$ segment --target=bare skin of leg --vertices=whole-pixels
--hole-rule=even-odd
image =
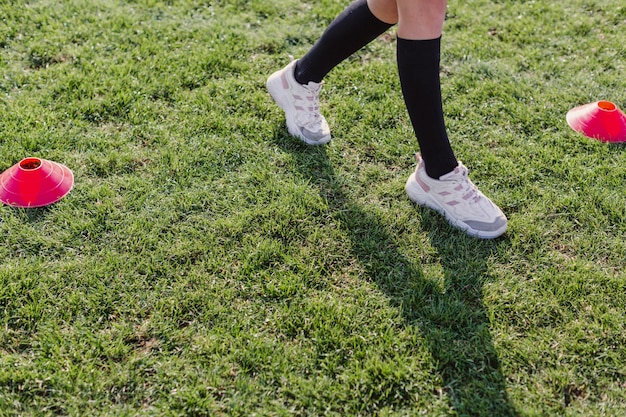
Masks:
[[[392,24],[398,23],[398,37],[409,40],[419,40],[434,39],[441,36],[447,5],[447,0],[368,0],[367,3],[372,13],[381,21]]]

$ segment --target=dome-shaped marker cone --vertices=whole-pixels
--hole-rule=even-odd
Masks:
[[[0,174],[0,201],[5,204],[16,207],[32,208],[46,206],[57,202],[71,191],[74,183],[74,177],[72,171],[63,165],[52,161],[30,157],[23,160]]]
[[[567,122],[572,129],[588,137],[600,140],[604,142],[622,142],[626,141],[626,116],[614,103],[607,101],[600,101],[573,108],[567,113],[566,118]]]

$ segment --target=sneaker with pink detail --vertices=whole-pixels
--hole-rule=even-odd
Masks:
[[[507,219],[501,210],[474,185],[468,177],[468,170],[460,161],[457,167],[451,172],[441,177],[437,180],[428,176],[425,170],[424,161],[417,155],[418,166],[406,182],[405,189],[410,199],[417,204],[429,207],[444,215],[450,224],[463,230],[470,235],[485,239],[497,238],[507,230]]]
[[[266,82],[266,86],[270,94],[275,101],[285,112],[287,129],[290,134],[300,139],[308,145],[320,145],[331,141],[330,129],[326,120],[319,110],[319,95],[322,87],[321,83],[310,82],[305,85],[298,83],[294,76],[294,70],[297,60],[293,60],[287,66],[271,75]]]

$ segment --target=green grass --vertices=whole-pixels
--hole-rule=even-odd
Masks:
[[[345,415],[617,416],[626,413],[626,148],[585,138],[568,128],[564,116],[571,107],[603,99],[624,108],[626,8],[617,0],[450,2],[442,53],[442,84],[448,128],[457,154],[471,170],[473,180],[504,209],[510,220],[507,235],[494,241],[477,241],[449,226],[439,215],[411,204],[402,190],[417,148],[399,90],[393,30],[335,69],[327,78],[321,105],[335,135],[331,145],[308,148],[286,134],[283,116],[263,88],[267,75],[306,51],[347,2],[338,0],[166,1],[0,1],[0,172],[31,155],[67,164],[76,176],[75,189],[59,203],[42,209],[0,208],[0,415],[216,416]]]

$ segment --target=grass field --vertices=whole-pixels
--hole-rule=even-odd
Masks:
[[[440,215],[411,204],[403,189],[418,150],[400,93],[395,60],[395,28],[330,72],[320,101],[335,138],[324,147],[307,147],[287,134],[282,113],[263,88],[268,75],[308,49],[331,20],[348,4],[348,0],[0,1],[0,172],[31,155],[65,164],[75,173],[75,189],[57,204],[36,210],[0,206],[0,416],[78,415],[93,416],[418,416],[618,416],[626,413],[626,147],[589,139],[568,128],[564,114],[575,106],[605,99],[626,109],[626,8],[619,0],[450,1],[442,52],[442,85],[448,128],[457,155],[470,169],[473,180],[509,217],[509,231],[500,239],[480,242],[449,226]]]

